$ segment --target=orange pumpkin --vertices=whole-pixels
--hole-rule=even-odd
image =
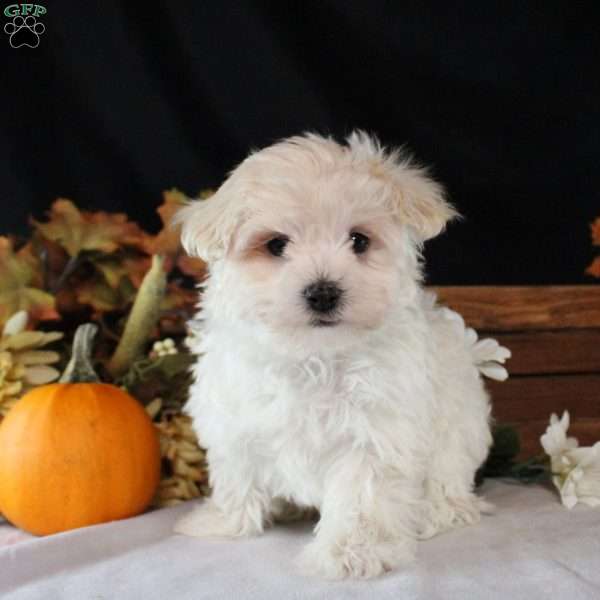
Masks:
[[[97,378],[86,358],[96,326],[84,325],[94,329],[78,330],[74,344],[74,359],[60,382],[35,388],[18,401],[0,425],[0,512],[15,525],[38,536],[137,515],[146,508],[154,495],[160,476],[160,453],[157,432],[141,405],[127,393],[112,385],[93,382]]]

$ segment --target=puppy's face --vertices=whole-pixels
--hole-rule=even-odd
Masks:
[[[386,155],[374,141],[361,134],[354,134],[346,147],[316,136],[291,139],[252,155],[237,168],[213,198],[195,203],[182,211],[183,241],[188,251],[214,263],[213,273],[219,273],[223,306],[231,317],[258,324],[277,337],[285,336],[288,346],[299,346],[312,351],[324,345],[334,350],[356,342],[368,331],[382,326],[392,308],[413,301],[419,275],[418,248],[422,241],[440,230],[453,211],[443,200],[439,186],[427,178],[422,171],[393,155]]]
[[[406,287],[404,294],[411,294],[414,277],[403,251],[398,227],[391,223],[384,207],[371,206],[369,200],[374,190],[369,182],[362,182],[351,172],[288,181],[286,186],[264,189],[260,202],[265,208],[253,207],[247,220],[241,225],[227,259],[228,266],[252,300],[251,312],[262,322],[277,330],[288,330],[295,335],[307,335],[316,338],[337,336],[340,330],[363,330],[380,326],[393,302],[401,296],[403,283]]]

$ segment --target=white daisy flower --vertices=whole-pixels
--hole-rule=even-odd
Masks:
[[[567,436],[567,432],[570,422],[569,412],[565,411],[559,421],[556,414],[551,414],[550,423],[546,431],[540,438],[541,444],[551,460],[552,478],[554,484],[559,491],[563,505],[570,509],[578,503],[582,503],[592,507],[600,506],[600,441],[590,447],[579,447],[577,438]]]

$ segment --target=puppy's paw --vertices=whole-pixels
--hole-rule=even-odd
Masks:
[[[237,511],[230,514],[224,514],[212,501],[207,500],[177,521],[174,527],[175,532],[195,537],[208,538],[226,538],[250,536],[255,534],[262,533],[262,528],[257,526],[247,519],[241,511]]]
[[[317,540],[305,547],[298,560],[299,567],[305,574],[312,575],[334,580],[349,578],[367,579],[376,577],[401,566],[405,566],[413,562],[415,554],[415,544],[413,540],[389,542],[380,542],[372,544],[351,544],[346,543],[325,545]]]
[[[435,502],[431,502],[425,506],[423,518],[418,534],[419,539],[428,539],[440,533],[456,528],[472,525],[479,522],[482,514],[493,514],[495,507],[481,498],[471,494],[463,497],[445,497]]]

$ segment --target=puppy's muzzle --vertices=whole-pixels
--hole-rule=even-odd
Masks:
[[[323,314],[332,312],[338,307],[342,295],[342,291],[335,282],[324,280],[321,280],[309,285],[303,290],[302,294],[310,310],[316,313]]]

